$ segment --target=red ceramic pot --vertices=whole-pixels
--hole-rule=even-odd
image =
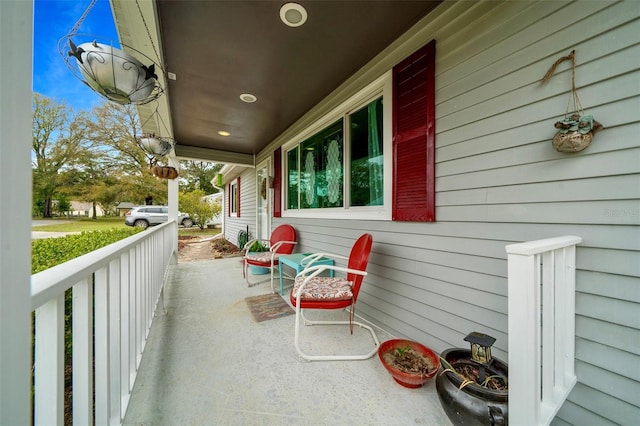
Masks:
[[[392,376],[396,382],[403,386],[410,388],[418,388],[422,386],[437,373],[440,365],[439,357],[435,352],[423,345],[414,341],[399,339],[394,339],[383,342],[378,349],[378,355],[382,364]],[[432,363],[434,368],[426,374],[413,374],[402,371],[392,366],[384,360],[384,354],[390,351],[394,351],[399,348],[404,348],[408,346],[429,359]]]

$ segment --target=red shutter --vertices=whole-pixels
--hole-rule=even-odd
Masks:
[[[393,196],[392,219],[396,221],[435,221],[435,39],[393,68]]]
[[[281,217],[282,210],[281,206],[282,200],[281,201],[282,174],[281,153],[281,149],[279,146],[274,152],[274,165],[273,192],[274,196],[273,203],[273,213],[274,217]]]
[[[236,216],[239,217],[240,217],[240,208],[241,204],[240,200],[241,190],[240,180],[240,176],[238,176],[237,179],[237,189],[236,187],[237,193],[237,199],[236,197],[237,203],[237,208],[236,212],[237,212]]]

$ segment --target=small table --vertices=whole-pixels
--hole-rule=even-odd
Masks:
[[[307,265],[301,265],[301,261],[306,257],[314,253],[298,253],[294,254],[281,256],[278,258],[279,266],[280,290],[281,295],[284,295],[283,274],[282,268],[283,264],[288,266],[292,268],[296,271],[296,275],[304,269]],[[313,262],[313,266],[322,265],[334,265],[334,259],[326,257],[323,257]],[[333,277],[334,275],[334,271],[329,269],[330,276]]]

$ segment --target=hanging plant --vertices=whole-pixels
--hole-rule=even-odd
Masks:
[[[571,153],[579,152],[590,145],[596,132],[605,128],[590,115],[585,114],[581,105],[575,85],[575,49],[569,55],[559,58],[546,73],[542,80],[543,83],[549,81],[554,74],[558,65],[566,60],[571,60],[572,64],[572,78],[571,95],[563,119],[555,123],[554,126],[558,130],[553,138],[552,143],[555,149],[560,152]],[[569,109],[572,103],[574,108]]]
[[[149,36],[150,43],[157,58],[157,62],[132,47],[120,43],[120,48],[113,46],[119,43],[109,40],[98,42],[99,36],[78,33],[79,28],[97,1],[93,0],[67,35],[63,36],[58,43],[58,50],[70,71],[76,78],[84,83],[98,94],[108,100],[122,105],[131,104],[145,104],[156,99],[163,94],[164,90],[159,81],[157,73],[163,73],[158,54],[145,19],[137,0],[136,1],[142,22]],[[73,38],[84,40],[80,42],[74,42]]]
[[[176,168],[168,166],[163,166],[153,165],[151,168],[151,172],[157,177],[165,179],[169,179],[173,180],[179,176],[179,174]]]

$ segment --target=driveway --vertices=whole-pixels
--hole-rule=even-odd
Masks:
[[[66,235],[80,232],[61,232],[39,231],[31,231],[31,239],[37,239],[57,237],[62,237]],[[71,223],[73,221],[61,220],[48,220],[32,220],[32,227],[37,226],[43,226],[59,224]]]

